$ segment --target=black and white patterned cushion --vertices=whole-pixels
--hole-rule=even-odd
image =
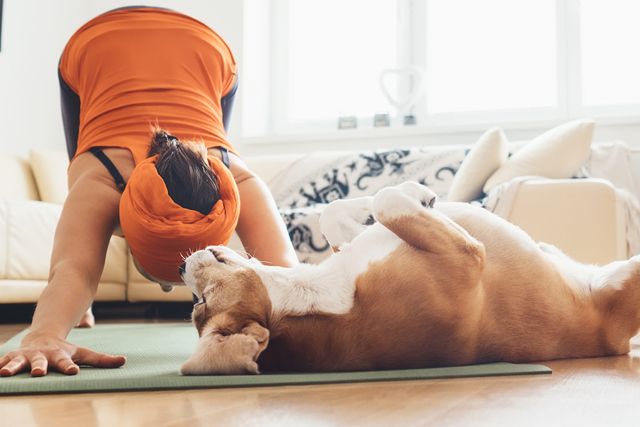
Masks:
[[[274,195],[300,261],[314,263],[319,262],[331,253],[329,245],[320,231],[318,219],[324,205],[334,200],[373,195],[382,188],[411,180],[427,185],[443,198],[467,151],[468,147],[418,147],[420,148],[396,149],[348,153],[330,158],[315,158],[313,153],[297,162],[278,178],[270,183],[271,188],[275,188]]]

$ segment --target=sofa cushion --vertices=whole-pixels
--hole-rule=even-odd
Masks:
[[[2,226],[0,230],[0,241],[4,242],[5,248],[4,259],[0,266],[0,277],[4,279],[30,279],[47,280],[49,272],[49,265],[55,229],[57,224],[61,209],[59,205],[52,204],[36,201],[0,201],[0,222]]]
[[[62,208],[59,204],[36,201],[0,201],[0,242],[5,242],[0,251],[0,279],[31,280],[48,280],[50,261],[55,231]],[[126,262],[126,245],[123,238],[112,237],[107,254],[106,262],[101,281],[125,284],[127,279]]]
[[[292,164],[293,164],[303,156],[302,154],[286,154],[282,155],[274,155],[252,156],[242,158],[252,172],[257,175],[271,188],[270,182],[280,174],[287,171]]]
[[[590,120],[575,120],[556,127],[538,136],[516,152],[495,172],[489,178],[482,189],[486,193],[501,184],[519,176],[536,176],[559,179],[573,177],[589,157],[594,127],[594,122]]]
[[[193,300],[191,290],[185,286],[176,286],[169,292],[164,292],[159,285],[145,281],[139,282],[136,281],[128,283],[127,287],[127,301],[132,302],[150,301],[167,302],[172,301],[185,302]]]
[[[42,201],[59,204],[63,204],[67,194],[67,168],[69,163],[67,153],[62,150],[32,150],[30,153],[30,160],[36,182],[40,195]]]
[[[456,173],[447,194],[447,201],[456,202],[469,202],[478,198],[482,195],[482,189],[486,181],[506,160],[508,155],[507,140],[503,131],[499,128],[492,128],[485,132],[474,145],[464,159],[460,167]]]
[[[128,247],[124,238],[116,236],[112,236],[109,243],[105,264],[101,278],[101,282],[123,283],[123,284],[127,283],[128,275],[126,264],[127,261]]]
[[[9,154],[2,154],[0,157],[0,182],[3,182],[0,186],[0,199],[17,200],[38,200],[39,196],[35,180],[29,163],[21,157]]]
[[[47,280],[0,280],[0,303],[33,303],[37,301],[41,293],[47,284]],[[96,294],[95,301],[121,301],[125,300],[126,285],[122,283],[101,282]]]

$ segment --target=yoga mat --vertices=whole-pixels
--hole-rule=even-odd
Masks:
[[[186,323],[128,324],[99,325],[91,329],[73,329],[68,337],[70,342],[99,351],[128,356],[127,364],[117,369],[97,369],[83,366],[76,376],[66,376],[52,371],[46,377],[33,378],[26,373],[11,377],[0,377],[0,394],[15,394],[89,392],[235,387],[382,381],[515,375],[551,373],[551,369],[542,365],[500,363],[454,367],[419,369],[328,373],[315,373],[197,376],[182,376],[179,372],[180,365],[186,361],[195,348],[197,341],[197,333],[193,325]],[[0,355],[17,348],[26,330],[12,338],[0,348]]]

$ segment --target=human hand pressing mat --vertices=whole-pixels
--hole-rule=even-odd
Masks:
[[[45,377],[33,378],[27,373],[11,377],[0,378],[0,394],[89,392],[236,387],[383,381],[535,374],[551,373],[551,369],[543,365],[503,363],[437,368],[329,373],[298,373],[247,375],[180,376],[179,369],[195,349],[198,337],[194,327],[187,323],[168,323],[148,324],[123,324],[99,325],[92,329],[73,329],[68,338],[70,342],[102,352],[127,356],[127,363],[119,369],[98,369],[83,366],[76,376],[66,376],[52,371]],[[25,331],[12,338],[0,348],[0,354],[16,349]]]

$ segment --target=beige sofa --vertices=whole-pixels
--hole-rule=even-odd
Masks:
[[[55,228],[66,194],[66,177],[67,157],[64,151],[46,151],[34,151],[26,158],[5,154],[0,156],[0,296],[0,303],[22,303],[35,302],[47,281],[50,255]],[[524,183],[518,190],[509,220],[525,229],[535,239],[555,244],[577,259],[584,262],[603,263],[627,257],[623,214],[615,201],[614,189],[607,182],[589,179],[583,180],[531,181]],[[134,267],[125,240],[114,236],[109,247],[106,265],[96,297],[97,301],[189,301],[192,297],[184,286],[166,294],[156,285],[145,280]],[[301,156],[295,155],[250,157],[245,159],[249,166],[269,184],[274,176],[284,171]],[[242,246],[235,236],[229,246],[238,249]]]

